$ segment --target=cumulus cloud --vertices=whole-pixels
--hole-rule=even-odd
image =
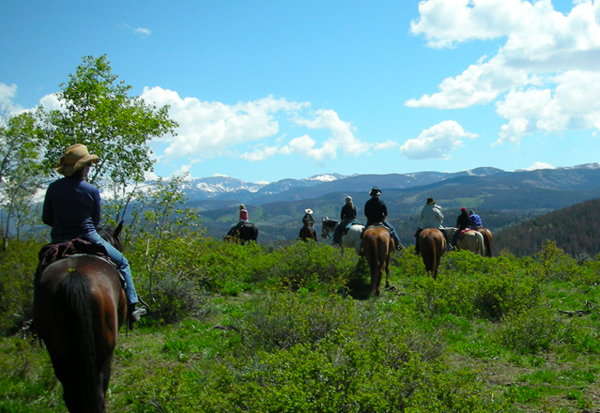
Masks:
[[[600,121],[598,104],[593,97],[597,95],[600,76],[600,68],[597,64],[600,54],[600,1],[576,1],[568,15],[555,11],[550,0],[527,1],[523,0],[424,0],[419,5],[420,18],[411,23],[411,33],[423,36],[431,48],[457,47],[460,43],[478,40],[507,39],[493,56],[481,58],[458,75],[442,80],[438,92],[406,101],[408,107],[431,107],[443,109],[458,109],[497,101],[497,113],[508,121],[501,129],[496,145],[508,142],[519,144],[525,135],[541,131],[557,131],[569,129],[598,128]]]
[[[45,110],[60,110],[62,107],[59,100],[58,99],[58,95],[55,93],[47,95],[41,98],[39,102],[41,106],[43,106]]]
[[[17,87],[15,84],[9,85],[0,82],[0,113],[7,112],[12,114],[20,112],[23,110],[20,106],[13,102],[13,98],[16,96],[17,91]]]
[[[217,156],[229,155],[252,161],[260,161],[276,155],[287,155],[298,154],[312,159],[321,164],[342,154],[347,155],[356,155],[366,152],[370,147],[355,136],[355,128],[351,123],[341,120],[335,111],[327,109],[311,111],[309,102],[296,102],[270,96],[250,102],[240,102],[231,106],[220,102],[203,102],[196,98],[181,98],[176,92],[157,87],[145,88],[140,97],[159,106],[170,105],[170,116],[180,124],[176,136],[166,137],[167,146],[160,160],[197,159],[205,159]],[[290,138],[285,135],[280,137],[282,124],[294,130],[306,130],[310,133],[300,133]],[[312,136],[312,132],[327,135],[322,139]]]
[[[544,169],[555,169],[555,167],[550,164],[543,162],[541,162],[537,161],[539,162],[534,162],[530,167],[523,169],[526,171],[530,171]]]
[[[458,122],[452,120],[448,120],[435,125],[428,129],[421,132],[417,138],[408,140],[400,147],[402,154],[407,158],[419,160],[432,158],[447,159],[451,158],[449,152],[459,147],[464,146],[463,138],[472,139],[476,139],[478,135],[464,130]]]

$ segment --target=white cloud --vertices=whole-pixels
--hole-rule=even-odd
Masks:
[[[374,145],[374,150],[388,150],[397,146],[398,146],[398,143],[390,140],[388,140],[388,141]]]
[[[246,152],[240,155],[240,158],[255,162],[264,160],[282,152],[277,146],[270,146],[264,148],[258,149],[248,152]]]
[[[568,15],[555,11],[550,0],[527,1],[523,0],[426,0],[419,4],[420,18],[411,23],[411,32],[416,35],[423,35],[431,47],[456,47],[459,43],[476,40],[507,39],[492,58],[483,57],[456,76],[444,79],[439,86],[439,92],[408,100],[405,104],[410,107],[433,107],[443,109],[465,108],[478,104],[487,104],[501,98],[497,104],[497,113],[509,121],[501,129],[497,144],[508,142],[519,143],[526,134],[542,131],[554,131],[600,127],[600,109],[596,97],[600,89],[600,67],[597,63],[600,57],[600,1],[576,1]]]
[[[151,35],[151,30],[144,28],[139,27],[135,29],[133,29],[134,33],[143,37],[146,37]]]
[[[537,161],[539,162],[534,162],[530,167],[523,169],[526,171],[530,171],[544,169],[555,169],[555,167],[550,164],[543,162],[541,162]]]
[[[449,152],[464,145],[463,138],[474,139],[479,136],[473,133],[467,132],[456,121],[448,120],[435,125],[428,129],[421,132],[418,138],[408,140],[399,148],[404,156],[411,159],[427,159],[431,158],[450,159]]]
[[[196,98],[181,98],[176,92],[156,87],[145,89],[140,97],[159,106],[170,105],[170,116],[180,124],[176,136],[166,137],[168,145],[160,159],[165,161],[185,158],[194,159],[205,159],[222,155],[238,156],[243,159],[253,161],[260,161],[276,155],[285,155],[298,154],[312,159],[321,164],[341,153],[345,155],[357,155],[369,150],[369,145],[361,141],[354,136],[355,129],[351,123],[341,120],[335,111],[322,109],[311,112],[309,102],[295,102],[269,96],[258,100],[230,105],[219,102],[203,102]],[[308,133],[299,135],[286,142],[287,133],[280,137],[281,123],[290,129],[303,129],[331,135],[319,141]]]
[[[23,108],[17,104],[13,102],[13,99],[16,95],[17,91],[17,87],[15,84],[9,85],[0,82],[0,113],[5,111],[11,114],[17,114],[23,111]]]
[[[151,30],[147,28],[139,27],[135,28],[127,24],[122,24],[118,26],[121,29],[125,29],[131,32],[135,35],[145,38],[150,36],[152,34]]]
[[[348,122],[342,121],[334,110],[321,110],[316,111],[311,119],[297,119],[295,122],[299,125],[304,126],[310,129],[325,130],[330,131],[332,135],[324,142],[320,148],[312,149],[316,142],[307,142],[306,140],[296,141],[299,139],[303,139],[304,137],[294,139],[288,146],[295,148],[294,141],[312,144],[310,150],[303,146],[298,146],[295,151],[306,154],[312,158],[320,162],[328,158],[335,158],[338,150],[345,154],[352,155],[359,155],[365,152],[369,149],[369,145],[357,139],[354,134],[355,128]]]
[[[41,98],[39,102],[41,106],[43,106],[45,110],[60,110],[62,107],[58,99],[58,95],[55,93],[47,95]]]
[[[498,102],[496,112],[502,117],[509,120],[509,124],[503,125],[496,144],[508,142],[519,143],[525,135],[540,132],[553,132],[567,130],[600,129],[600,101],[596,98],[600,93],[600,72],[570,70],[547,79],[548,88],[544,89],[531,88],[526,90],[511,90],[505,97],[503,101]]]

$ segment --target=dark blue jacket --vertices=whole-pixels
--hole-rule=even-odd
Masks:
[[[44,223],[52,227],[51,234],[52,242],[66,241],[96,232],[96,227],[100,224],[101,210],[101,199],[98,189],[84,180],[76,178],[62,178],[49,185],[44,201],[42,219]]]

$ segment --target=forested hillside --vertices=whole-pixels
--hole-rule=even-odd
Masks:
[[[600,253],[600,198],[598,198],[539,216],[524,222],[519,225],[515,225],[495,234],[494,241],[496,251],[506,248],[518,256],[523,256],[535,254],[547,240],[555,241],[557,246],[573,256],[586,255],[595,256]]]
[[[432,184],[399,189],[385,187],[384,176],[368,176],[370,186],[377,185],[384,190],[382,198],[388,206],[389,220],[397,228],[402,240],[408,244],[413,243],[413,234],[419,224],[419,213],[427,198],[432,196],[444,208],[444,226],[454,226],[462,206],[481,212],[485,226],[495,232],[542,214],[568,207],[574,204],[600,197],[600,168],[582,168],[516,172],[512,173],[503,172],[485,176],[460,176]],[[291,194],[285,200],[261,204],[245,203],[250,215],[250,219],[260,230],[259,243],[273,243],[296,239],[305,208],[312,208],[319,228],[320,218],[326,217],[338,219],[345,195],[351,195],[358,210],[359,221],[364,223],[363,206],[369,197],[367,189],[357,192],[351,183],[359,177],[324,184],[303,190],[316,194],[311,198],[304,192],[304,199],[298,200]],[[187,202],[187,206],[197,209],[199,218],[207,228],[209,235],[220,238],[237,222],[238,202],[234,200],[226,201],[204,201]],[[336,191],[319,195],[325,186],[333,188],[335,183]],[[361,179],[360,184],[366,187],[365,181]]]

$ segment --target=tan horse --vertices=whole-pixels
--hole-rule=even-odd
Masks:
[[[468,230],[462,234],[458,235],[456,240],[457,248],[463,250],[468,250],[476,254],[483,256],[485,255],[485,246],[484,239],[483,235],[479,232],[474,230]],[[455,228],[445,228],[449,233],[449,238],[457,229]]]
[[[394,250],[394,242],[388,229],[382,226],[373,226],[367,228],[364,232],[362,238],[362,254],[366,259],[369,265],[371,276],[371,295],[380,296],[380,285],[384,270],[386,273],[386,287],[390,288],[389,279],[389,263],[391,255]]]
[[[417,240],[419,251],[426,269],[426,272],[431,274],[434,280],[436,279],[440,261],[446,250],[446,240],[444,234],[438,228],[426,228],[419,232]]]
[[[483,235],[485,248],[485,256],[487,257],[491,257],[493,256],[492,251],[492,234],[490,230],[486,228],[480,227],[474,229],[479,232]]]

